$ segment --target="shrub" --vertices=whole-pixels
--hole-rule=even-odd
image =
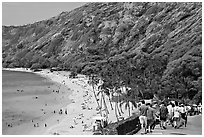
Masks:
[[[50,44],[48,50],[48,54],[57,54],[58,52],[58,47],[62,45],[60,44],[62,44],[64,39],[61,34],[59,35],[54,38],[53,39]]]
[[[82,35],[81,32],[74,32],[71,38],[72,41],[74,41],[78,40],[81,36]]]
[[[23,44],[21,43],[20,42],[17,46],[18,49],[22,49],[23,48]]]
[[[36,63],[32,65],[31,68],[32,69],[37,69],[41,68],[41,64],[37,63]]]
[[[4,62],[3,64],[2,62],[2,67],[5,68],[7,68],[9,65],[9,63]]]
[[[76,72],[72,71],[69,76],[69,78],[76,78],[77,74]]]
[[[159,11],[159,7],[156,5],[153,6],[148,9],[147,10],[145,13],[147,15],[151,14],[155,14]]]
[[[28,49],[23,49],[23,50],[17,53],[16,55],[16,59],[20,59],[24,57],[29,51]]]
[[[15,64],[14,63],[10,63],[8,66],[8,68],[14,68],[15,66]]]
[[[88,47],[90,48],[87,48],[87,52],[92,55],[99,55],[100,53],[98,49],[92,47]]]

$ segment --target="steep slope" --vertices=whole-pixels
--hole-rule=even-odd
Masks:
[[[57,66],[66,70],[73,70],[82,73],[88,74],[91,69],[93,73],[100,73],[104,67],[107,68],[107,64],[112,64],[109,62],[120,62],[120,64],[128,61],[137,71],[137,77],[142,76],[143,89],[149,87],[148,90],[158,91],[159,90],[167,90],[173,94],[178,90],[193,93],[187,95],[192,97],[201,90],[202,72],[202,3],[115,3],[89,3],[70,12],[64,12],[57,16],[50,19],[22,26],[3,26],[3,40],[2,47],[3,67],[20,67],[43,68],[55,67]],[[156,85],[160,85],[157,87],[152,87]],[[148,83],[147,77],[150,82]]]

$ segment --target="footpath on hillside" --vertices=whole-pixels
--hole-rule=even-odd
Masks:
[[[173,128],[171,125],[168,125],[167,128],[168,129],[162,130],[159,125],[156,126],[152,133],[144,134],[147,135],[202,135],[202,115],[200,114],[201,115],[189,116],[188,115],[188,120],[187,127],[183,126],[178,129]],[[141,135],[142,131],[143,132],[145,131],[141,130],[135,135]]]

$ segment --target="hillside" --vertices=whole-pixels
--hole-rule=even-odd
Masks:
[[[65,70],[70,70],[85,74],[95,73],[107,81],[110,79],[117,83],[112,83],[113,85],[122,81],[125,85],[139,91],[143,91],[141,96],[145,98],[150,98],[156,93],[160,93],[159,96],[163,97],[167,95],[178,98],[183,98],[201,100],[202,94],[202,28],[202,3],[115,3],[89,3],[70,12],[64,12],[57,16],[49,19],[22,26],[2,26],[2,61],[3,67],[49,68],[54,67],[59,67]]]

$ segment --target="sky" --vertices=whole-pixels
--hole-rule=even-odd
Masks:
[[[65,11],[69,11],[76,8],[81,6],[85,4],[85,2],[2,2],[2,25],[10,26],[11,25],[15,25],[15,26],[28,24],[47,19],[51,18],[51,17],[59,15],[61,12]]]

